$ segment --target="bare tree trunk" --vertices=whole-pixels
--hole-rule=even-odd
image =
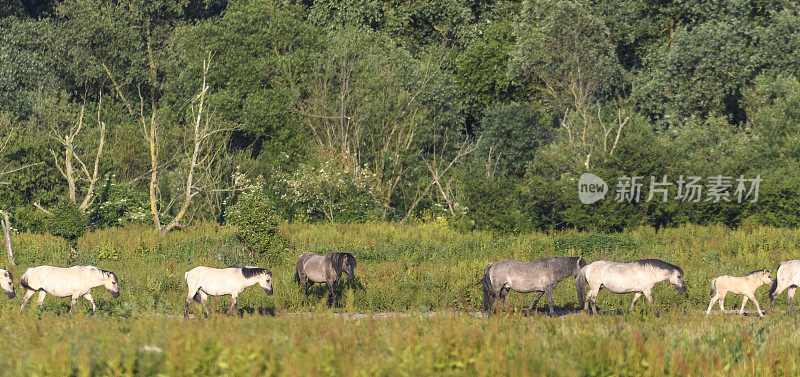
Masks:
[[[5,239],[6,251],[7,249],[9,263],[12,267],[16,265],[14,259],[11,243],[10,234],[10,221],[9,216],[7,212],[3,211],[2,214],[3,218],[0,223],[3,229]]]
[[[152,113],[149,121],[144,118],[143,104],[140,113],[144,134],[150,150],[151,169],[149,189],[150,208],[155,228],[162,236],[174,229],[182,226],[180,222],[187,214],[193,199],[197,194],[208,188],[202,186],[202,179],[213,180],[208,171],[204,173],[203,166],[211,166],[217,156],[208,148],[209,138],[218,133],[227,131],[227,129],[212,127],[210,113],[205,102],[209,88],[206,81],[211,62],[211,53],[208,58],[204,59],[203,66],[201,89],[192,102],[192,109],[197,106],[192,119],[192,147],[189,157],[189,164],[183,196],[183,201],[174,218],[163,226],[160,220],[158,186],[158,151],[157,131],[155,113],[155,103],[152,104]],[[143,103],[141,96],[139,101]]]
[[[63,134],[55,126],[51,131],[51,137],[59,141],[64,146],[63,169],[59,164],[59,159],[58,155],[55,151],[51,150],[55,164],[59,171],[68,183],[68,194],[69,198],[73,203],[77,204],[81,212],[85,212],[93,202],[95,197],[94,189],[99,177],[99,167],[105,141],[106,128],[105,124],[101,119],[100,114],[102,103],[102,93],[100,93],[100,100],[97,111],[97,121],[100,128],[100,133],[92,171],[91,174],[83,161],[75,151],[75,140],[83,128],[83,122],[85,106],[81,107],[80,114],[75,126],[71,127],[68,131]],[[88,186],[82,202],[78,204],[77,193],[77,183],[79,178],[88,181]],[[80,168],[79,172],[83,174],[83,177],[76,177],[76,169],[73,162],[76,161]],[[40,211],[48,212],[39,206]]]

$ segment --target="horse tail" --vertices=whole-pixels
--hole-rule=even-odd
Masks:
[[[485,269],[482,278],[478,281],[477,285],[482,285],[483,295],[483,299],[481,307],[482,311],[487,312],[490,308],[488,307],[491,300],[492,289],[491,287],[490,269],[492,265],[491,262]]]
[[[576,277],[576,292],[580,309],[584,306],[584,301],[585,297],[584,292],[584,288],[587,283],[586,274],[586,268],[584,265],[579,271]]]
[[[715,278],[711,281],[710,290],[710,295],[713,295],[715,290],[715,286],[716,278]]]
[[[780,274],[781,263],[779,263],[776,269],[775,279],[773,279],[769,293],[770,301],[771,305],[773,300],[774,302],[774,295],[777,289],[778,283],[778,281]]]
[[[576,263],[576,269],[579,273],[580,269],[581,269],[587,265],[586,261],[581,257],[578,257]],[[577,277],[577,272],[576,275]]]
[[[29,285],[28,278],[28,271],[26,271],[21,277],[20,281],[20,285],[24,288],[28,290],[35,290]]]

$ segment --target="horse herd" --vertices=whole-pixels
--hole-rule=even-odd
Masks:
[[[532,313],[543,293],[547,295],[549,314],[554,315],[553,292],[558,283],[570,277],[574,277],[578,301],[583,310],[597,313],[596,302],[599,291],[604,288],[616,294],[634,293],[630,311],[642,295],[653,305],[652,288],[658,282],[667,281],[677,289],[680,294],[686,294],[683,269],[659,259],[645,259],[624,263],[600,260],[589,264],[581,257],[550,257],[527,262],[504,260],[488,264],[478,284],[483,288],[482,311],[494,312],[495,299],[499,297],[505,310],[505,298],[510,290],[522,293],[537,292],[524,314]],[[98,309],[90,293],[93,287],[103,286],[116,298],[119,294],[118,278],[114,273],[91,266],[75,266],[67,268],[40,266],[27,269],[20,279],[20,284],[26,291],[20,311],[35,293],[39,291],[38,304],[41,305],[47,293],[59,297],[71,297],[70,311],[82,296],[92,304],[93,312]],[[269,269],[251,266],[233,266],[222,269],[198,266],[183,275],[188,289],[183,316],[187,316],[193,301],[201,303],[206,315],[210,314],[207,304],[207,296],[231,295],[231,300],[228,315],[235,313],[238,295],[248,287],[259,284],[269,296],[273,293],[272,274]],[[742,277],[720,276],[711,281],[711,300],[705,314],[709,314],[716,301],[724,313],[724,300],[727,293],[739,294],[744,296],[739,314],[743,314],[748,299],[753,301],[760,317],[764,315],[753,293],[762,285],[770,285],[770,309],[777,296],[788,289],[788,305],[791,312],[793,298],[800,281],[800,259],[778,263],[774,281],[767,269],[756,270]],[[296,264],[295,281],[305,288],[305,294],[314,283],[326,283],[328,288],[327,306],[338,306],[338,297],[335,287],[342,274],[346,273],[350,281],[355,280],[356,258],[350,253],[337,252],[323,255],[308,252],[300,256]],[[11,298],[15,297],[13,277],[10,271],[0,269],[0,288]],[[587,284],[590,290],[584,293]]]

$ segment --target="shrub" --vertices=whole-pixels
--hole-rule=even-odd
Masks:
[[[52,210],[52,215],[46,221],[46,228],[49,233],[55,236],[62,237],[74,245],[76,240],[85,234],[87,230],[87,220],[85,214],[81,212],[76,204],[65,198],[61,198]]]
[[[249,250],[259,253],[264,253],[282,250],[286,241],[280,233],[278,227],[282,220],[277,214],[274,204],[262,188],[256,188],[240,195],[236,204],[226,210],[226,219],[229,224],[237,227],[236,234]]]

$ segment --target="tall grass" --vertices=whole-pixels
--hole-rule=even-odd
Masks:
[[[614,235],[569,232],[500,236],[479,232],[460,234],[441,222],[410,225],[375,223],[352,225],[284,225],[281,230],[291,246],[279,258],[250,254],[237,240],[231,229],[208,222],[162,237],[144,225],[91,232],[78,241],[78,251],[72,255],[66,242],[43,234],[14,234],[12,243],[19,266],[10,269],[18,279],[26,267],[44,264],[63,266],[91,263],[119,274],[122,295],[115,300],[100,287],[93,294],[101,310],[94,316],[84,300],[72,314],[66,315],[69,299],[48,298],[40,310],[31,305],[19,314],[20,293],[15,299],[0,298],[0,370],[9,375],[150,375],[189,376],[422,375],[483,376],[508,375],[728,375],[798,374],[797,314],[784,315],[785,303],[763,320],[747,317],[700,314],[708,303],[708,283],[720,274],[740,275],[760,267],[773,269],[778,261],[796,258],[800,230],[743,226],[735,231],[724,227],[687,225],[658,231],[645,227]],[[683,298],[665,282],[655,288],[656,310],[647,309],[644,301],[633,314],[626,311],[632,296],[601,293],[597,304],[607,315],[524,318],[514,312],[531,298],[513,292],[508,299],[512,311],[489,318],[475,318],[463,312],[477,310],[482,297],[477,282],[486,264],[501,259],[529,260],[552,255],[583,255],[589,262],[600,259],[627,261],[654,256],[684,267],[689,295]],[[221,267],[233,264],[256,264],[273,269],[275,296],[255,288],[245,291],[239,300],[241,318],[180,319],[185,295],[184,272],[197,265]],[[342,287],[341,309],[325,309],[323,287],[316,287],[308,298],[292,280],[296,257],[305,252],[344,251],[356,254],[358,283]],[[555,290],[555,305],[571,310],[576,304],[573,279],[566,280]],[[223,310],[229,300],[211,298],[213,310]],[[381,311],[404,311],[411,316],[384,318]],[[766,287],[756,295],[766,307]],[[357,320],[346,316],[357,312],[370,314]],[[440,313],[432,317],[426,314],[430,309]]]
[[[637,315],[551,318],[528,318],[501,315],[486,319],[451,312],[432,317],[425,316],[349,319],[333,314],[293,315],[270,318],[245,316],[241,319],[180,320],[155,316],[144,316],[135,320],[116,318],[90,317],[81,312],[69,317],[45,313],[39,318],[6,310],[0,328],[4,343],[0,350],[0,367],[5,375],[74,376],[102,375],[107,376],[138,375],[200,376],[215,375],[248,376],[487,376],[508,375],[537,376],[584,376],[717,375],[740,376],[763,375],[796,375],[800,369],[798,337],[794,322],[777,317],[756,321],[749,318],[712,316],[708,318],[672,313],[658,317]]]

